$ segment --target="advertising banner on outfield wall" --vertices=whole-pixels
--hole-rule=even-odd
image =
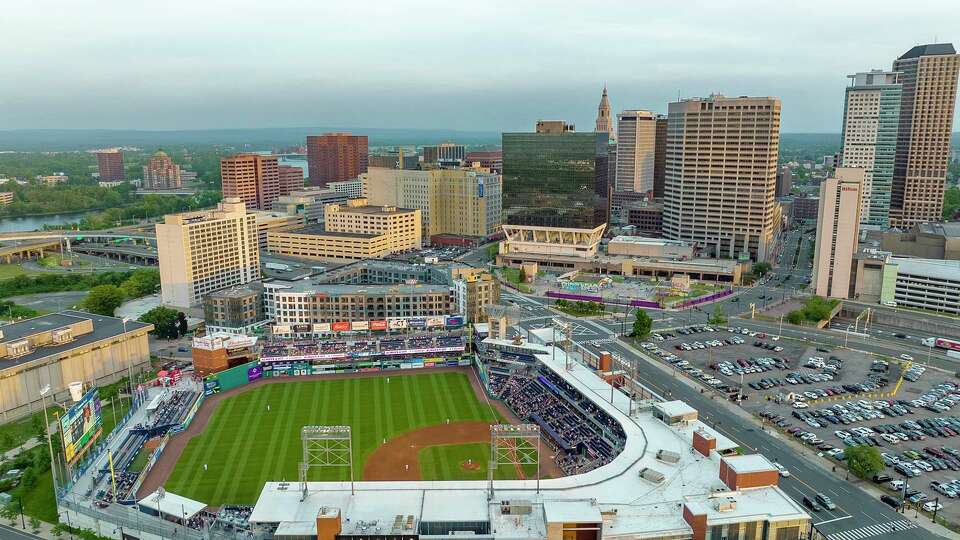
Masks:
[[[387,320],[372,320],[369,324],[370,330],[377,331],[387,330]]]
[[[388,324],[390,329],[406,329],[408,326],[408,322],[406,319],[396,318],[392,318],[388,320]]]
[[[248,368],[247,372],[248,376],[248,382],[254,381],[262,377],[263,373],[263,367],[259,365]]]
[[[331,325],[328,323],[320,323],[316,324],[313,324],[312,327],[314,333],[329,333],[331,330]]]
[[[342,321],[338,322],[331,323],[331,328],[334,332],[338,332],[349,331],[351,327],[350,322],[346,321]]]
[[[354,331],[364,331],[368,330],[369,326],[367,321],[353,321],[351,324],[351,329]]]

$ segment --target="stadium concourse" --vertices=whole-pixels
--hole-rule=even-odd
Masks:
[[[635,403],[632,415],[630,399],[584,366],[573,361],[568,367],[563,351],[549,346],[487,338],[483,348],[534,360],[510,376],[489,373],[491,386],[521,417],[537,423],[562,448],[593,457],[593,462],[570,469],[585,471],[571,476],[539,480],[496,480],[491,488],[485,481],[425,481],[357,482],[353,487],[347,482],[308,482],[305,496],[298,481],[269,482],[265,485],[249,519],[261,535],[279,538],[386,538],[441,537],[465,535],[518,539],[558,539],[575,536],[579,540],[626,537],[651,539],[766,538],[781,540],[807,538],[811,525],[810,517],[777,486],[778,470],[761,455],[737,455],[736,444],[698,420],[696,411],[679,401]],[[559,394],[574,397],[559,402]]]

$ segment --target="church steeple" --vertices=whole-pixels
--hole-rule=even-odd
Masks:
[[[613,130],[613,125],[611,115],[611,108],[608,96],[606,84],[604,85],[602,94],[598,109],[595,127],[595,132],[606,132],[611,140],[614,137]]]

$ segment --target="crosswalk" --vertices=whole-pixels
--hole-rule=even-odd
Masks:
[[[873,537],[886,535],[896,531],[902,531],[917,527],[915,523],[907,519],[900,520],[866,526],[855,529],[833,533],[826,535],[827,540],[856,540]]]

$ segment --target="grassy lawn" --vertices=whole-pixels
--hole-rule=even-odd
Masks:
[[[168,491],[213,505],[255,503],[265,481],[297,480],[302,451],[300,428],[306,425],[351,425],[355,475],[359,475],[367,458],[383,441],[410,430],[451,421],[496,421],[496,415],[487,405],[477,400],[466,375],[458,372],[408,375],[391,373],[389,384],[386,377],[287,382],[283,384],[264,385],[227,399],[220,403],[204,433],[190,441],[165,487]],[[346,480],[349,473],[346,468],[327,468],[311,471],[310,480]]]
[[[20,264],[0,264],[0,280],[16,277],[23,274],[32,275],[36,275],[40,273],[32,270],[25,270]]]
[[[9,423],[0,426],[0,453],[5,452],[10,449],[20,445],[28,439],[33,437],[36,432],[32,427],[34,422],[39,422],[42,426],[44,415],[42,410],[36,412],[29,416],[19,420]],[[60,410],[59,407],[51,407],[47,409],[51,423],[55,420],[53,413]]]
[[[61,261],[63,260],[63,256],[57,252],[46,256],[39,261],[39,264],[45,267],[52,268],[63,268]],[[89,266],[90,264],[77,258],[73,258],[71,267],[77,268],[82,267]]]
[[[500,270],[502,278],[506,281],[513,284],[515,286],[522,292],[526,293],[530,293],[532,290],[528,283],[520,283],[520,269],[504,267]]]
[[[154,450],[142,449],[131,463],[128,468],[129,471],[138,473],[144,470],[145,467],[150,456]]]
[[[418,452],[418,459],[423,480],[436,480],[440,481],[455,480],[486,480],[488,476],[488,464],[490,457],[490,445],[485,443],[472,443],[470,444],[444,445],[426,447]],[[494,479],[509,480],[518,479],[517,472],[514,466],[500,465],[494,473]],[[535,478],[536,472],[536,465],[524,465],[524,474],[529,478]],[[480,466],[474,470],[467,470],[461,466],[469,461]]]
[[[601,315],[605,312],[603,304],[591,302],[578,302],[558,300],[555,306],[557,309],[571,316],[580,317]]]

